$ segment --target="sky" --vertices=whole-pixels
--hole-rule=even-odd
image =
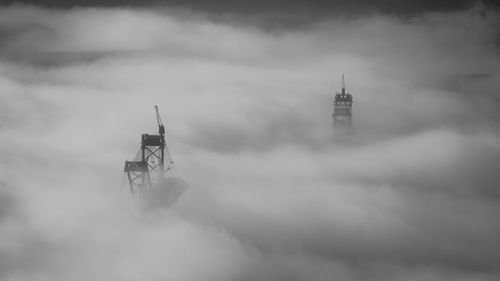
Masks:
[[[281,11],[285,10],[290,11],[296,9],[305,9],[311,12],[323,14],[329,14],[348,11],[352,14],[360,11],[375,10],[399,14],[409,14],[420,13],[425,11],[442,10],[454,10],[467,7],[474,3],[474,1],[466,0],[432,0],[410,1],[386,0],[356,0],[352,1],[346,0],[258,0],[251,1],[239,0],[214,0],[210,1],[198,0],[99,0],[81,0],[75,1],[53,0],[3,0],[5,4],[18,3],[41,5],[51,7],[94,7],[98,6],[103,7],[109,7],[128,6],[137,7],[160,6],[171,6],[182,7],[213,12],[237,12],[241,13],[256,12]],[[489,5],[499,5],[491,0],[482,1]]]
[[[296,4],[297,8],[276,10],[283,1],[243,6],[208,5],[193,0],[181,5],[167,3],[91,5],[91,1],[60,5],[37,2],[0,6],[0,279],[7,281],[46,280],[191,280],[220,280],[461,281],[491,281],[500,279],[500,193],[498,188],[500,159],[500,108],[499,11],[492,3],[445,4],[437,8],[429,1],[409,11],[380,9],[335,12],[336,4]],[[123,161],[132,159],[139,147],[141,134],[157,132],[153,105],[158,105],[166,127],[167,143],[176,165],[174,175],[190,186],[170,208],[148,209],[124,187]],[[346,78],[346,88],[354,97],[352,130],[345,136],[332,128],[333,97],[340,90],[342,73]]]

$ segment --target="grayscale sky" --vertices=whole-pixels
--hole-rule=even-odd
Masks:
[[[500,14],[493,2],[446,1],[334,1],[211,1],[148,1],[139,3],[131,1],[54,1],[6,2],[0,11],[0,281],[171,280],[188,281],[259,280],[422,281],[500,281],[500,172],[500,58]],[[140,134],[156,132],[153,105],[158,104],[167,128],[167,142],[176,164],[175,174],[191,186],[170,209],[144,210],[122,185],[124,160],[133,158],[140,145]],[[346,77],[347,90],[354,96],[352,135],[339,141],[332,128],[333,95],[340,90],[342,72]]]

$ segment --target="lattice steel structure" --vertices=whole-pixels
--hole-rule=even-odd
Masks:
[[[147,189],[151,189],[157,187],[164,181],[166,172],[173,168],[173,161],[165,142],[165,129],[162,123],[158,108],[159,107],[155,106],[156,115],[159,131],[158,135],[143,134],[141,137],[141,147],[134,160],[135,161],[125,161],[124,171],[127,175],[131,192],[133,193]],[[167,160],[167,166],[164,164]]]

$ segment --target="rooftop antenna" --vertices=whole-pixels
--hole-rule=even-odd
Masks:
[[[345,94],[345,85],[344,72],[342,75],[342,94]]]

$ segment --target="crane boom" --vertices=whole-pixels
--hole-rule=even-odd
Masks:
[[[159,112],[159,108],[156,104],[154,107],[155,109],[157,122],[159,130],[159,134],[162,136],[164,136],[165,132],[165,128],[162,122],[162,120]],[[165,152],[168,163],[166,170],[167,171],[173,168],[173,163],[174,165],[173,159],[166,144],[165,143],[164,152]]]
[[[156,117],[160,135],[164,135],[165,133],[165,129],[163,124],[161,118],[159,111],[159,109],[157,105],[154,106],[156,113]]]

